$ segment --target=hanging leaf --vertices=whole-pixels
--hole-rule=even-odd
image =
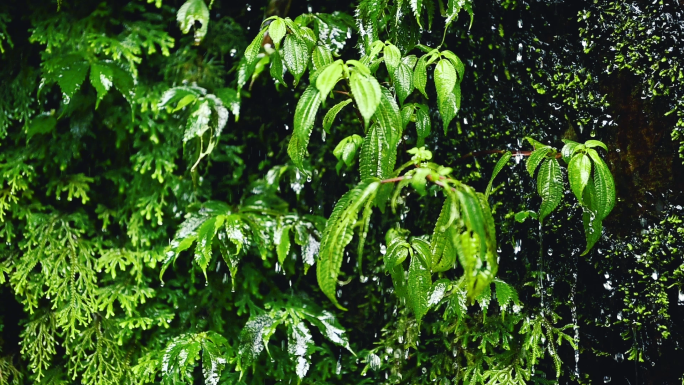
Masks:
[[[495,279],[494,281],[496,293],[496,297],[500,307],[503,311],[507,307],[509,303],[519,306],[520,302],[517,293],[513,287],[501,280]],[[502,317],[504,313],[502,310],[502,312]]]
[[[438,98],[441,100],[446,98],[453,93],[453,90],[456,84],[457,78],[456,72],[453,66],[449,60],[440,60],[436,65],[434,74],[435,82]]]
[[[279,82],[284,85],[287,84],[283,77],[283,71],[284,65],[280,54],[278,51],[274,51],[271,57],[270,75]]]
[[[393,83],[399,100],[399,104],[403,104],[404,100],[412,93],[414,88],[413,81],[413,73],[407,65],[403,63],[399,63],[397,67],[392,76]]]
[[[297,85],[301,77],[305,72],[310,59],[310,52],[304,40],[300,39],[295,35],[286,35],[283,46],[283,59],[288,70],[295,77],[294,85]]]
[[[53,115],[47,114],[42,114],[33,118],[27,128],[26,133],[27,137],[27,141],[31,139],[34,135],[39,134],[45,134],[53,131],[56,125],[57,121]]]
[[[608,149],[606,145],[602,142],[597,140],[587,140],[584,145],[588,148],[600,147],[604,149],[606,151],[608,151]]]
[[[356,222],[359,212],[367,200],[372,200],[380,184],[376,179],[368,179],[361,182],[353,189],[345,194],[336,204],[323,232],[317,266],[317,280],[322,291],[340,310],[347,310],[338,303],[336,296],[337,279],[339,274],[343,257],[344,248],[351,242],[353,227]]]
[[[465,70],[465,66],[463,62],[452,52],[448,50],[441,51],[442,56],[448,59],[451,63],[455,69],[457,74],[458,78],[457,84],[459,84],[463,81]]]
[[[492,191],[493,181],[496,177],[509,161],[512,155],[510,151],[505,151],[502,155],[495,166],[491,177],[485,192],[485,199],[489,199],[488,198]]]
[[[568,167],[568,178],[571,189],[580,203],[582,203],[583,191],[591,176],[591,162],[588,156],[584,154],[575,154],[570,161]]]
[[[374,115],[377,124],[384,133],[384,137],[386,138],[388,147],[391,151],[385,154],[390,158],[395,159],[396,155],[395,149],[401,139],[402,133],[402,124],[400,111],[392,94],[385,88],[381,86],[381,91],[380,102]],[[394,160],[391,160],[389,166],[388,172],[393,172]]]
[[[202,370],[206,385],[218,385],[223,370],[227,362],[224,352],[228,349],[229,345],[227,340],[219,334],[213,331],[202,333],[204,338],[201,339],[202,350]]]
[[[310,364],[310,351],[315,345],[311,333],[306,325],[301,321],[289,326],[287,351],[292,361],[296,363],[295,372],[299,379],[303,379],[309,370]]]
[[[442,118],[443,123],[443,127],[445,135],[446,135],[450,123],[456,115],[458,108],[458,101],[455,94],[450,93],[443,98],[438,98],[438,105],[440,114]]]
[[[425,88],[427,83],[427,64],[426,66],[427,55],[423,55],[418,61],[414,70],[413,78],[413,82],[416,88],[422,93],[425,98],[428,98]]]
[[[571,158],[578,147],[579,146],[583,146],[579,144],[579,143],[565,139],[562,140],[565,144],[562,149],[561,152],[563,160],[567,163],[569,163]]]
[[[542,199],[542,203],[539,210],[539,219],[540,223],[543,223],[544,218],[556,208],[560,202],[563,191],[563,183],[562,181],[560,167],[556,159],[545,159],[541,165],[537,179],[537,189],[538,193]]]
[[[342,165],[346,165],[347,167],[351,167],[354,163],[359,148],[364,140],[358,135],[354,134],[354,135],[344,138],[336,147],[333,151],[333,155],[338,159],[338,163],[336,167],[338,174],[341,169]]]
[[[206,271],[207,267],[212,258],[212,245],[216,230],[223,224],[224,216],[216,216],[205,221],[198,229],[197,244],[195,251],[194,259],[201,269],[207,280]]]
[[[199,354],[201,350],[200,340],[194,334],[182,334],[174,339],[166,348],[162,360],[162,382],[165,384],[174,384],[179,382],[183,382],[187,379],[192,377],[192,369],[194,369],[195,363],[199,358]]]
[[[274,238],[274,242],[276,246],[276,252],[280,266],[283,266],[290,249],[290,237],[289,233],[292,226],[283,226],[276,230]]]
[[[388,44],[384,46],[383,54],[385,63],[390,76],[393,76],[395,71],[401,62],[401,54],[398,48],[392,44]]]
[[[436,223],[431,240],[430,246],[432,258],[432,272],[441,272],[449,270],[454,266],[456,258],[456,254],[454,250],[449,236],[447,231],[458,217],[458,209],[450,195],[447,195]]]
[[[205,100],[200,103],[196,104],[193,111],[188,119],[183,137],[183,142],[186,142],[197,137],[201,137],[210,128],[209,124],[212,113],[208,100]]]
[[[596,151],[592,149],[588,149],[587,152],[594,164],[594,182],[596,190],[597,203],[596,212],[597,217],[601,220],[605,219],[615,206],[616,198],[616,193],[614,181],[609,169],[605,162],[601,158]]]
[[[534,150],[538,150],[545,147],[549,147],[549,146],[538,141],[530,137],[525,137],[524,139],[526,140],[533,146]]]
[[[429,114],[429,109],[427,105],[423,104],[417,104],[418,108],[416,111],[416,126],[417,138],[416,147],[422,147],[424,144],[425,138],[427,138],[431,132],[431,122]]]
[[[195,44],[199,44],[206,34],[208,30],[209,16],[209,10],[203,0],[187,0],[179,9],[177,15],[177,21],[179,22],[181,30],[184,34],[187,34],[197,21],[201,24],[200,28],[195,30],[194,36]]]
[[[375,112],[378,106],[382,92],[380,85],[375,78],[371,76],[367,77],[362,75],[357,71],[353,71],[350,77],[350,85],[353,97],[361,114],[364,119],[364,127],[368,127],[368,122]]]
[[[387,140],[383,131],[375,124],[371,126],[371,127],[362,144],[360,158],[360,163],[359,168],[362,180],[373,177],[384,178],[384,171],[387,167],[383,164],[386,160],[387,157],[383,156],[383,154],[387,154],[389,151]]]
[[[113,84],[113,78],[114,74],[112,68],[108,65],[101,63],[94,63],[91,65],[90,76],[90,81],[97,93],[96,108],[97,109],[101,100],[102,100],[112,86]]]
[[[416,318],[419,325],[420,325],[422,317],[427,313],[428,307],[428,294],[432,285],[431,274],[429,268],[425,265],[421,259],[414,254],[411,259],[409,268],[407,285],[408,305]]]
[[[534,174],[538,166],[545,160],[547,155],[553,150],[551,147],[545,146],[547,147],[542,147],[532,152],[528,158],[526,164],[526,168],[531,177],[534,177]]]
[[[317,46],[313,51],[312,57],[312,61],[315,70],[321,69],[333,62],[333,57],[331,51],[327,47],[323,46]]]
[[[277,325],[274,319],[267,314],[264,314],[256,316],[252,316],[247,322],[241,332],[239,338],[239,343],[237,370],[244,371],[256,360],[268,342],[269,335],[269,331],[274,329]]]
[[[597,214],[599,207],[597,196],[597,191],[593,179],[589,179],[587,184],[583,192],[583,204],[584,202],[583,223],[587,244],[586,249],[582,252],[582,256],[586,255],[593,247],[600,238],[602,233],[602,219]]]
[[[323,119],[323,127],[326,132],[330,134],[330,129],[336,118],[338,113],[347,105],[351,103],[353,99],[347,99],[332,107],[326,114]]]
[[[338,60],[325,67],[324,67],[321,73],[316,80],[316,86],[321,94],[323,101],[332,90],[338,81],[342,78],[343,68],[343,64],[342,60]]]
[[[293,133],[288,146],[288,153],[293,162],[298,168],[303,170],[303,160],[307,153],[307,148],[313,126],[315,121],[315,117],[321,102],[321,95],[314,85],[310,85],[303,93],[298,102],[295,112]]]
[[[65,98],[64,97],[65,104],[68,104],[71,99],[84,81],[87,73],[88,63],[71,56],[68,59],[63,61],[63,65],[60,69],[56,76],[59,85]]]

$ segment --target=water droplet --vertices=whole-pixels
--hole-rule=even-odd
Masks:
[[[623,353],[619,353],[621,352],[617,353],[616,353],[614,357],[615,361],[619,363],[623,362],[624,358],[624,357]]]
[[[604,383],[608,383],[612,381],[612,378],[609,376],[604,376]]]

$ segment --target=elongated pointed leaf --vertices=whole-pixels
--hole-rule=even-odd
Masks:
[[[588,149],[587,152],[594,164],[594,181],[596,189],[597,205],[596,211],[597,217],[601,220],[605,219],[615,206],[616,198],[616,193],[614,181],[609,169],[605,162],[601,158],[596,151],[592,149]]]
[[[584,256],[589,252],[600,238],[602,231],[602,219],[597,215],[598,207],[599,207],[598,202],[597,191],[593,179],[589,179],[587,184],[583,192],[584,209],[583,216],[583,223],[587,245],[581,255]]]
[[[88,66],[88,62],[75,59],[73,60],[65,60],[63,66],[59,71],[57,75],[57,82],[61,89],[64,96],[65,104],[67,104],[74,95],[76,91],[80,88],[86,77]]]
[[[275,238],[274,241],[276,245],[276,251],[279,263],[282,267],[290,249],[290,237],[289,233],[292,226],[284,226],[281,228],[276,230]]]
[[[527,160],[526,164],[526,168],[531,177],[534,177],[534,174],[537,168],[545,159],[547,154],[552,151],[552,148],[547,146],[537,149],[531,153]]]
[[[305,41],[299,38],[295,35],[286,35],[283,47],[283,59],[287,68],[294,77],[295,79],[294,84],[297,85],[301,77],[305,72],[310,59],[310,53],[306,44]]]
[[[390,148],[384,132],[377,124],[371,126],[367,135],[364,139],[361,147],[360,164],[359,168],[362,180],[368,178],[375,177],[384,179],[387,170],[390,168],[388,164]]]
[[[493,172],[485,192],[485,198],[488,198],[492,191],[493,181],[501,170],[503,169],[510,159],[512,155],[510,151],[506,151],[501,157],[498,161],[494,168]]]
[[[274,44],[277,49],[280,45],[281,40],[285,37],[287,31],[286,26],[284,20],[280,18],[276,18],[276,19],[272,21],[268,28],[269,35]]]
[[[458,108],[458,101],[455,94],[449,93],[446,97],[438,99],[438,104],[439,110],[443,123],[443,127],[445,135],[446,135],[450,123],[456,115]]]
[[[476,233],[480,242],[479,249],[483,256],[487,250],[487,241],[486,224],[482,208],[478,199],[472,190],[456,190],[456,196],[460,203],[462,217],[468,230]]]
[[[545,147],[549,147],[549,146],[538,141],[530,137],[525,137],[524,139],[526,140],[533,146],[534,150],[538,150]]]
[[[447,271],[453,267],[456,259],[456,254],[453,249],[450,237],[447,229],[453,225],[458,216],[458,210],[454,200],[448,195],[443,204],[442,209],[436,223],[431,239],[430,247],[432,256],[432,272],[439,272]]]
[[[324,46],[315,46],[317,47],[313,50],[312,59],[315,71],[321,69],[333,62],[333,58],[332,54],[328,48]]]
[[[195,251],[194,260],[202,270],[206,278],[206,269],[212,258],[212,243],[217,230],[223,224],[224,216],[217,216],[206,220],[198,230],[197,241],[197,245]]]
[[[428,307],[428,294],[432,285],[431,274],[429,268],[425,265],[421,259],[414,254],[411,260],[409,268],[407,289],[408,305],[414,314],[419,325],[420,325],[422,317],[427,313]]]
[[[398,66],[401,62],[401,54],[398,48],[391,44],[389,44],[384,47],[383,54],[385,63],[389,73],[392,77],[394,73]]]
[[[343,69],[343,64],[342,60],[337,60],[323,69],[321,73],[316,80],[316,86],[321,94],[323,101],[332,90],[336,84],[341,78]]]
[[[336,205],[327,223],[322,235],[317,268],[317,280],[322,291],[339,309],[346,310],[338,302],[336,296],[337,281],[343,258],[344,248],[351,242],[353,227],[356,222],[360,210],[368,200],[372,200],[380,184],[376,179],[367,179],[343,196]]]
[[[210,129],[210,125],[209,125],[212,113],[209,101],[204,99],[201,103],[195,105],[194,111],[193,111],[188,119],[183,137],[183,142],[186,142],[194,138],[202,136],[206,131]]]
[[[440,60],[436,65],[434,74],[435,82],[438,98],[443,99],[447,98],[447,96],[453,93],[453,90],[456,84],[457,78],[456,72],[453,66],[449,60]]]
[[[307,153],[307,147],[315,120],[315,117],[321,102],[321,96],[318,90],[314,85],[310,85],[303,93],[298,102],[295,112],[293,133],[288,146],[288,153],[294,163],[298,168],[303,169],[303,160]]]
[[[400,104],[403,104],[404,100],[412,93],[414,88],[413,81],[413,73],[407,65],[403,63],[399,63],[397,67],[392,76],[393,83],[399,100]]]
[[[576,154],[571,159],[568,166],[568,178],[571,189],[580,203],[582,203],[583,191],[591,176],[591,162],[588,156],[584,154]]]
[[[287,84],[283,77],[283,72],[284,66],[281,55],[278,51],[274,51],[271,57],[270,75],[279,82],[284,85]]]
[[[113,85],[113,78],[114,74],[112,68],[108,65],[104,63],[94,63],[91,65],[90,76],[90,81],[93,86],[97,92],[96,109],[98,108],[99,104],[102,99]]]
[[[425,55],[420,58],[416,64],[414,71],[413,77],[413,81],[415,88],[421,92],[425,98],[428,98],[425,88],[427,83],[427,67],[426,63],[427,59],[427,55]]]
[[[562,149],[561,152],[563,160],[567,163],[569,163],[572,156],[574,152],[576,147],[581,144],[576,142],[568,140],[563,140],[565,144]]]
[[[376,79],[371,76],[368,77],[361,75],[358,71],[353,71],[350,77],[350,85],[353,97],[361,114],[364,119],[364,127],[368,127],[368,123],[371,117],[374,115],[380,101],[382,92],[381,87]]]
[[[428,137],[431,132],[431,123],[428,106],[424,104],[417,104],[418,108],[416,111],[416,122],[417,142],[416,146],[421,148],[424,144],[424,140]]]
[[[602,142],[597,140],[587,140],[584,145],[588,148],[600,147],[604,149],[606,151],[608,151],[608,149],[606,145]]]
[[[458,56],[457,56],[452,52],[448,50],[441,51],[442,56],[448,59],[454,67],[456,71],[458,78],[457,83],[461,83],[463,81],[465,70],[465,66]]]
[[[390,150],[395,150],[401,138],[403,132],[401,116],[399,108],[392,94],[385,88],[381,86],[381,91],[380,102],[374,115],[377,124],[384,133],[387,140]],[[396,156],[396,151],[391,151],[388,155],[395,158]],[[391,167],[393,168],[394,162],[392,161]]]
[[[545,159],[541,164],[537,180],[537,190],[542,199],[542,203],[539,210],[539,219],[542,224],[544,219],[544,218],[552,212],[558,205],[562,197],[563,189],[560,167],[556,159]]]
[[[336,118],[338,113],[346,106],[352,102],[352,99],[347,99],[332,107],[326,114],[323,119],[323,127],[326,132],[330,134],[330,129]]]

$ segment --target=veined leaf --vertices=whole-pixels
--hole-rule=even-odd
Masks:
[[[485,192],[485,199],[487,199],[491,193],[492,189],[493,181],[501,170],[503,169],[510,159],[512,155],[510,151],[506,151],[501,157],[495,166],[491,177]]]
[[[560,167],[556,159],[546,159],[541,164],[537,180],[537,190],[542,199],[542,203],[539,210],[539,219],[540,223],[543,223],[544,218],[556,208],[560,202],[563,191],[563,183],[562,181]]]
[[[448,59],[451,63],[455,69],[458,76],[457,84],[459,84],[463,81],[465,70],[465,66],[463,62],[452,52],[448,50],[441,51],[442,56]]]
[[[604,149],[606,151],[608,151],[608,149],[606,145],[602,142],[597,140],[587,140],[584,145],[588,148],[600,147]]]
[[[313,85],[309,85],[300,98],[295,111],[293,133],[288,146],[288,153],[295,165],[299,168],[303,170],[303,162],[304,158],[307,153],[307,148],[313,126],[315,121],[315,117],[321,102],[321,96],[317,88]]]
[[[361,114],[364,119],[364,127],[368,128],[368,123],[371,117],[374,115],[380,101],[382,93],[381,87],[378,82],[374,77],[370,76],[367,77],[362,75],[357,71],[353,71],[350,77],[350,85],[353,97]]]
[[[323,127],[326,132],[330,134],[330,129],[336,118],[338,113],[347,105],[351,103],[353,99],[347,99],[332,107],[326,114],[323,119]]]
[[[437,64],[435,68],[434,76],[437,93],[439,99],[445,99],[452,94],[457,80],[457,76],[454,67],[449,60],[440,60]]]
[[[381,86],[381,91],[380,102],[375,112],[374,116],[379,127],[383,130],[390,149],[389,157],[395,158],[396,154],[395,150],[401,138],[402,132],[402,122],[399,108],[392,94],[385,88]],[[391,166],[389,172],[393,171],[394,161],[392,161]]]
[[[575,150],[580,144],[576,142],[564,139],[563,141],[565,144],[562,149],[561,152],[563,160],[568,164]]]
[[[206,91],[204,88],[192,86],[181,86],[177,87],[174,87],[164,92],[158,104],[157,103],[157,108],[169,108],[175,102],[181,103],[179,101],[189,97],[193,97],[197,99],[202,96],[206,95]],[[178,110],[178,103],[174,109],[174,110]]]
[[[60,69],[56,78],[64,96],[65,104],[69,102],[84,81],[87,73],[88,65],[86,61],[77,60],[71,61],[70,60],[65,62],[63,67]]]
[[[422,6],[423,0],[410,0],[410,5],[411,9],[413,12],[417,22],[420,28],[422,28],[422,23],[421,25],[420,19],[422,8]]]
[[[616,200],[616,192],[613,178],[607,165],[594,149],[588,149],[587,152],[594,164],[594,182],[596,190],[597,203],[596,212],[597,217],[601,220],[605,219],[614,207]]]
[[[295,35],[286,35],[283,46],[283,59],[287,68],[294,77],[295,79],[294,84],[297,85],[301,77],[304,73],[310,60],[310,52],[304,40],[300,39]]]
[[[237,370],[244,371],[256,360],[268,342],[269,337],[269,330],[275,329],[276,321],[267,314],[261,314],[263,315],[253,316],[248,320],[240,334],[240,346],[238,352],[238,359]]]
[[[423,55],[418,61],[414,70],[413,78],[413,82],[416,89],[417,89],[422,93],[425,98],[428,98],[425,88],[427,83],[427,64],[426,66],[427,55]]]
[[[343,258],[344,248],[351,242],[353,228],[360,210],[368,200],[372,200],[380,184],[376,179],[366,179],[342,197],[336,205],[327,223],[322,236],[317,267],[317,279],[322,292],[339,308],[346,311],[338,302],[336,296],[337,281]]]
[[[209,123],[211,118],[212,112],[208,100],[205,100],[200,103],[196,104],[193,111],[188,119],[182,142],[186,142],[196,137],[201,137],[206,131],[210,129]]]
[[[338,60],[325,67],[322,71],[316,80],[316,86],[321,94],[323,101],[332,90],[338,81],[341,79],[343,70],[343,64],[342,60]]]
[[[414,314],[419,325],[420,325],[422,317],[427,313],[428,307],[428,294],[432,285],[431,274],[429,268],[425,265],[421,259],[414,254],[411,259],[409,268],[407,289],[408,305]]]
[[[207,220],[199,227],[197,237],[197,245],[195,251],[194,260],[202,270],[205,276],[207,280],[206,269],[212,258],[212,247],[213,239],[218,228],[222,226],[225,217],[221,215],[210,218]]]
[[[187,0],[179,9],[177,15],[177,20],[183,33],[187,34],[197,21],[201,24],[201,28],[195,30],[194,37],[196,45],[201,41],[208,31],[209,15],[210,17],[209,10],[203,0]]]
[[[455,194],[460,203],[461,210],[461,214],[468,230],[477,234],[478,239],[480,242],[478,251],[484,255],[487,251],[487,237],[485,220],[482,208],[478,199],[471,190],[456,190]]]
[[[289,226],[283,226],[277,229],[275,233],[274,240],[276,247],[276,251],[279,264],[283,266],[290,249],[290,237],[289,233],[292,226],[288,225]]]
[[[450,123],[456,115],[458,108],[459,101],[454,93],[449,93],[443,98],[438,98],[438,105],[440,114],[442,118],[443,123],[443,127],[445,135],[446,135]]]
[[[392,76],[393,83],[399,100],[400,104],[403,104],[404,100],[412,93],[414,88],[413,81],[413,73],[407,65],[403,63],[399,63],[394,72]]]
[[[104,63],[94,63],[91,65],[90,76],[90,81],[97,93],[96,108],[97,109],[101,100],[102,100],[112,86],[114,74],[112,68],[108,65]]]
[[[333,58],[332,54],[328,48],[324,46],[317,46],[313,51],[312,60],[315,70],[321,69],[333,62]]]
[[[518,295],[514,288],[505,282],[498,279],[495,279],[494,281],[496,293],[496,297],[499,304],[502,310],[506,308],[509,303],[513,303],[515,305],[520,305],[520,302],[518,298]]]
[[[199,340],[196,335],[186,334],[182,334],[174,339],[166,348],[162,360],[162,382],[165,384],[173,384],[178,381],[182,381],[187,377],[194,367],[194,363],[198,360],[201,348]]]
[[[568,178],[571,189],[580,203],[582,203],[583,191],[591,176],[591,162],[588,156],[584,154],[578,153],[571,158],[568,167]]]
[[[57,121],[54,116],[46,113],[37,116],[33,118],[27,128],[26,133],[27,137],[27,141],[31,139],[33,135],[40,134],[45,134],[51,132],[55,128]]]
[[[402,107],[400,112],[402,125],[402,130],[405,130],[408,125],[411,121],[411,120],[415,120],[415,114],[414,114],[416,107],[414,104],[408,103],[410,104],[406,104]]]
[[[551,147],[545,146],[547,147],[542,147],[533,151],[528,158],[526,164],[526,168],[531,177],[534,177],[534,174],[538,166],[545,160],[548,153],[552,151]]]
[[[203,334],[203,339],[201,340],[202,350],[202,370],[206,385],[218,385],[222,372],[227,362],[224,353],[228,347],[228,341],[221,335],[213,331],[209,331]]]
[[[269,35],[275,46],[276,50],[280,47],[280,42],[285,36],[287,31],[286,26],[284,20],[280,18],[276,18],[276,19],[272,21],[268,28]]]
[[[392,44],[389,44],[384,46],[383,54],[385,63],[390,76],[393,76],[396,69],[401,62],[401,54],[398,48]]]
[[[338,174],[343,164],[350,168],[354,163],[359,147],[361,147],[363,140],[359,135],[354,134],[350,136],[343,139],[336,147],[333,151],[333,155],[338,159],[337,170]]]
[[[587,244],[586,249],[582,252],[582,256],[586,255],[600,238],[602,231],[602,219],[598,215],[597,191],[593,180],[589,179],[587,184],[583,192],[584,211],[583,214],[583,223]]]
[[[360,162],[359,168],[362,180],[368,178],[373,177],[384,178],[387,170],[390,168],[387,163],[390,150],[387,138],[385,137],[385,133],[377,124],[373,124],[363,141],[361,149]]]
[[[278,51],[274,51],[271,55],[270,75],[279,82],[284,85],[287,84],[283,77],[283,69],[284,65],[280,54]]]
[[[455,265],[456,254],[452,246],[452,242],[448,234],[448,230],[454,223],[458,216],[458,209],[452,197],[448,194],[442,206],[442,209],[435,225],[430,245],[432,257],[432,272],[441,272],[449,270]]]
[[[431,132],[431,121],[429,115],[429,110],[427,105],[423,104],[417,104],[418,108],[416,111],[416,122],[417,142],[416,146],[421,148],[424,144],[424,141]]]
[[[545,147],[549,147],[549,146],[538,141],[530,137],[525,137],[524,139],[526,140],[533,146],[534,150],[538,150]]]

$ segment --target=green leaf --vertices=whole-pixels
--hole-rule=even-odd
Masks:
[[[428,98],[425,88],[427,83],[427,68],[426,61],[428,55],[423,55],[418,61],[414,70],[413,81],[415,88],[421,92],[425,98]]]
[[[432,284],[431,274],[429,269],[424,263],[420,257],[418,257],[414,254],[411,259],[409,268],[407,288],[408,301],[408,305],[416,318],[419,325],[420,325],[422,317],[427,313],[428,308],[428,294],[431,288]]]
[[[279,82],[284,85],[288,84],[284,81],[283,73],[284,65],[280,54],[278,51],[274,51],[271,56],[270,75]]]
[[[591,176],[591,162],[589,157],[584,154],[578,153],[571,158],[568,167],[568,178],[571,189],[580,203],[582,203],[583,191]]]
[[[428,137],[431,132],[431,122],[429,114],[429,109],[427,105],[423,104],[417,104],[418,108],[416,111],[416,121],[417,141],[416,146],[421,148],[424,144],[424,140]]]
[[[342,78],[343,66],[343,60],[338,60],[325,67],[322,71],[316,80],[316,86],[322,96],[323,100],[324,100],[332,90],[338,81]]]
[[[323,127],[326,132],[330,134],[330,129],[336,118],[339,112],[346,106],[352,102],[352,99],[347,99],[332,107],[326,114],[323,119]]]
[[[401,139],[402,131],[402,121],[399,107],[391,93],[385,88],[381,86],[381,91],[380,102],[375,112],[374,116],[379,127],[383,130],[391,151],[387,155],[392,159],[396,158],[396,154],[395,149]],[[393,159],[389,168],[388,172],[393,171],[394,163]]]
[[[509,303],[520,306],[520,302],[517,293],[513,287],[506,283],[496,278],[494,281],[496,293],[496,297],[499,304],[502,310],[506,308]]]
[[[460,203],[462,217],[468,230],[476,233],[480,242],[479,251],[484,255],[487,250],[487,236],[485,228],[485,218],[478,198],[473,194],[472,190],[456,190],[455,194]]]
[[[454,67],[449,60],[440,60],[435,67],[434,78],[437,94],[439,99],[445,99],[452,94],[457,81],[457,76]]]
[[[404,100],[412,93],[414,88],[413,81],[413,74],[411,70],[407,65],[403,63],[399,63],[392,76],[393,83],[399,100],[400,104],[403,104]]]
[[[575,150],[580,144],[576,142],[568,140],[562,140],[565,144],[562,149],[561,152],[563,160],[568,164],[570,160],[575,151]]]
[[[491,193],[493,184],[493,181],[501,170],[503,169],[510,159],[512,155],[510,151],[505,151],[502,155],[495,166],[491,177],[485,192],[485,198],[487,199]]]
[[[442,56],[448,59],[451,63],[455,69],[458,76],[458,81],[459,85],[463,80],[465,71],[465,66],[463,62],[453,52],[446,50],[441,52]]]
[[[433,272],[442,272],[451,269],[454,265],[456,258],[456,254],[453,249],[452,242],[447,232],[459,215],[457,207],[449,194],[442,205],[442,209],[435,225],[430,245],[432,257],[431,267]]]
[[[602,233],[602,218],[598,217],[597,211],[599,207],[596,186],[595,188],[594,180],[589,179],[586,187],[583,192],[584,211],[583,214],[583,223],[587,245],[581,255],[584,256],[589,252],[600,238]]]
[[[321,69],[333,62],[333,58],[332,54],[328,48],[324,46],[317,46],[313,51],[312,60],[315,70]]]
[[[360,162],[359,168],[362,180],[373,177],[384,179],[389,168],[387,163],[389,157],[385,156],[390,152],[388,142],[384,132],[377,124],[373,124],[363,141],[361,149]]]
[[[65,97],[65,104],[68,104],[71,99],[84,81],[87,73],[88,63],[84,61],[77,60],[75,61],[67,61],[57,74],[57,81]]]
[[[381,88],[377,80],[373,76],[368,77],[361,75],[358,71],[353,71],[350,77],[350,85],[353,97],[361,114],[364,119],[364,127],[368,127],[368,123],[371,117],[374,115],[380,101],[382,93]]]
[[[432,171],[428,168],[417,168],[411,176],[411,179],[410,179],[412,187],[421,195],[419,196],[424,196],[427,194],[426,187],[427,182],[426,178]]]
[[[537,213],[531,210],[526,210],[516,213],[514,216],[514,218],[517,222],[522,223],[529,217],[531,217],[535,219],[539,219]]]
[[[422,28],[422,26],[420,20],[421,13],[423,0],[410,0],[410,6],[413,13],[420,28]]]
[[[273,329],[277,326],[276,321],[267,314],[263,314],[256,316],[252,316],[247,322],[241,332],[239,338],[240,346],[239,344],[237,370],[244,371],[256,360],[268,342],[269,336],[269,330]]]
[[[282,226],[281,228],[277,229],[274,238],[274,242],[276,245],[276,251],[279,264],[283,266],[290,249],[290,238],[289,233],[292,226]]]
[[[525,137],[524,139],[526,140],[533,146],[534,150],[538,150],[545,147],[549,147],[549,146],[538,141],[530,137]]]
[[[304,40],[300,39],[295,35],[286,35],[283,47],[283,57],[286,67],[295,78],[294,85],[297,85],[301,77],[305,72],[310,59],[310,52]]]
[[[385,45],[383,52],[384,60],[388,70],[391,77],[401,62],[401,54],[398,48],[392,44],[387,44],[389,45]]]
[[[188,334],[182,334],[169,343],[164,352],[162,360],[162,379],[164,384],[172,384],[183,381],[190,377],[196,361],[199,359],[199,355],[201,348],[200,342],[196,335]]]
[[[600,147],[604,149],[606,151],[608,151],[608,149],[606,145],[602,142],[597,140],[587,140],[584,145],[588,148]]]
[[[526,164],[526,168],[531,177],[534,177],[534,174],[537,168],[546,158],[547,154],[553,150],[552,148],[547,146],[548,147],[542,147],[532,152],[528,158]]]
[[[186,142],[196,137],[200,137],[210,128],[209,124],[212,113],[208,100],[205,100],[195,105],[193,111],[188,119],[182,142]]]
[[[210,18],[209,10],[203,0],[187,0],[179,9],[177,15],[177,20],[183,33],[187,34],[197,21],[201,24],[201,28],[195,30],[194,37],[196,45],[204,38],[208,30],[209,16]]]
[[[294,163],[298,168],[303,170],[303,160],[307,153],[307,147],[315,120],[315,117],[321,102],[321,95],[314,85],[310,85],[303,93],[298,102],[295,112],[293,133],[288,146],[288,153]]]
[[[609,169],[605,162],[601,158],[596,151],[592,149],[588,149],[587,152],[594,164],[594,182],[596,190],[597,203],[596,212],[597,217],[601,220],[605,219],[615,206],[616,198],[616,193],[614,181]]]
[[[268,32],[277,50],[279,48],[281,41],[285,36],[287,31],[285,22],[281,18],[277,18],[272,21],[268,28]]]
[[[340,142],[333,151],[333,155],[338,159],[337,172],[339,173],[342,165],[346,165],[347,167],[351,167],[354,163],[359,147],[361,147],[363,140],[359,135],[354,134],[343,139]]]
[[[95,63],[91,64],[90,77],[90,81],[97,93],[96,108],[97,109],[101,100],[107,93],[113,84],[113,80],[114,74],[112,69],[108,64]]]
[[[212,258],[212,247],[213,239],[218,228],[222,226],[225,217],[221,216],[213,217],[207,220],[199,227],[197,237],[197,245],[195,250],[194,259],[207,279],[206,273],[206,269]]]
[[[202,340],[202,370],[206,385],[218,385],[223,370],[227,362],[224,352],[228,349],[229,345],[227,340],[219,334],[213,331],[209,331],[204,334],[204,338]]]
[[[395,267],[402,264],[407,257],[409,252],[410,244],[402,237],[397,237],[390,242],[387,247],[387,250],[383,258],[384,266],[386,271],[390,272]]]
[[[440,114],[442,118],[443,123],[443,127],[445,135],[446,135],[450,123],[456,115],[458,111],[459,100],[454,93],[449,93],[446,97],[438,98],[438,105]]]
[[[562,197],[563,189],[560,167],[556,159],[546,159],[541,164],[537,180],[537,189],[538,193],[542,199],[542,203],[539,210],[539,220],[541,224],[546,216],[552,212],[558,205]]]
[[[338,303],[336,296],[336,289],[345,247],[351,242],[353,227],[357,219],[360,210],[368,200],[372,200],[380,184],[376,179],[368,179],[361,182],[353,189],[342,196],[335,206],[323,232],[317,264],[317,280],[322,291],[340,310],[347,310]]]
[[[53,131],[56,125],[57,121],[53,115],[47,114],[40,114],[32,119],[30,123],[27,127],[26,133],[27,137],[27,141],[31,139],[34,135],[39,134],[45,134]]]

